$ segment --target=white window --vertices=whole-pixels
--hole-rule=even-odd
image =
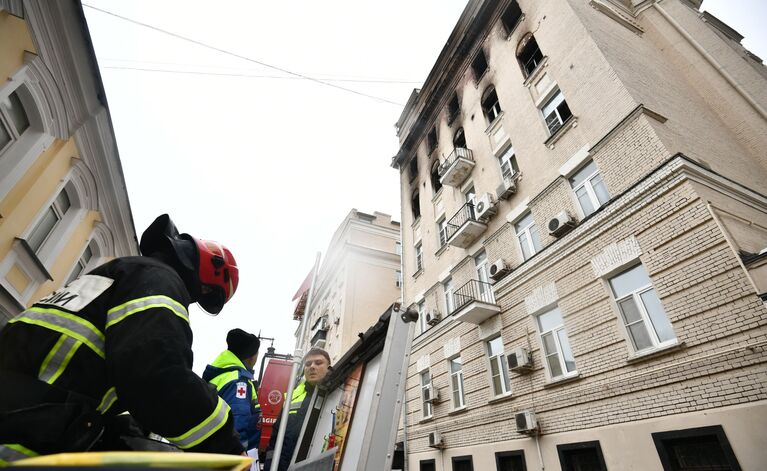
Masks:
[[[419,272],[423,270],[423,257],[422,242],[418,242],[415,247],[416,267],[416,272]]]
[[[398,288],[402,287],[403,284],[402,273],[399,269],[395,273],[395,286]]]
[[[431,381],[430,372],[427,370],[421,373],[421,387],[422,409],[422,418],[424,419],[431,418],[433,414],[432,404],[430,400],[433,394]]]
[[[38,252],[71,207],[70,197],[65,187],[61,191],[26,238],[27,243],[34,252]]]
[[[67,285],[83,274],[88,266],[89,262],[94,258],[94,249],[92,248],[95,243],[91,242],[86,247],[82,255],[81,255],[66,282],[65,285]]]
[[[531,214],[529,212],[516,222],[515,226],[516,233],[524,259],[525,261],[542,249],[538,231]]]
[[[493,293],[488,281],[489,280],[488,271],[489,270],[487,256],[485,251],[481,251],[475,258],[475,264],[477,279],[480,282],[478,287],[479,295],[479,300],[490,303],[494,303]]]
[[[555,379],[571,375],[576,374],[576,367],[573,355],[564,325],[561,312],[558,307],[537,316],[537,321],[545,359],[544,363],[551,379]]]
[[[542,107],[541,111],[550,134],[554,134],[572,115],[561,91],[557,90],[554,96]]]
[[[426,316],[425,301],[418,302],[418,310],[419,320],[418,324],[420,328],[420,333],[424,332],[428,329],[428,325],[426,321]]]
[[[515,152],[513,146],[510,145],[504,152],[501,156],[498,157],[502,173],[502,177],[504,180],[511,181],[514,177],[514,175],[518,172],[518,168],[515,156]]]
[[[455,303],[454,305],[453,286],[452,279],[449,278],[443,282],[444,298],[446,309],[446,316],[452,313],[454,309]]]
[[[21,136],[30,126],[30,122],[21,99],[16,90],[0,101],[0,155],[15,141],[18,140]]]
[[[657,295],[651,284],[650,279],[644,267],[640,264],[610,279],[609,283],[622,317],[628,335],[631,340],[634,350],[638,352],[674,344],[676,343],[676,336]]]
[[[510,391],[507,361],[504,352],[502,338],[499,336],[487,342],[487,350],[490,366],[490,377],[494,396],[498,396],[506,394]]]
[[[575,194],[577,198],[584,216],[590,215],[609,200],[609,195],[598,169],[593,161],[590,162],[574,174],[569,180]]]
[[[447,221],[444,216],[439,219],[437,223],[440,247],[444,246],[447,242]]]
[[[465,400],[463,376],[462,365],[462,361],[460,356],[448,360],[452,393],[452,403],[453,409],[457,409],[465,407]]]
[[[402,254],[402,246],[401,242],[397,241],[395,243],[395,254],[401,256]]]

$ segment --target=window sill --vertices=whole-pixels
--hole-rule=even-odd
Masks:
[[[411,225],[412,229],[413,228],[420,224],[421,218],[421,216],[416,217]]]
[[[423,269],[420,269],[416,271],[412,276],[414,279],[418,278],[422,273],[423,275]]]
[[[540,63],[537,66],[526,78],[523,83],[524,86],[529,88],[532,83],[540,76],[543,69],[547,66],[548,62],[548,56],[544,56]]]
[[[447,243],[445,243],[435,252],[435,256],[438,256],[445,252],[449,246]]]
[[[510,391],[508,392],[503,394],[492,398],[487,401],[488,404],[496,404],[502,402],[504,402],[513,398],[512,392]]]
[[[26,239],[22,238],[15,238],[17,244],[16,251],[23,250],[34,264],[35,267],[39,270],[40,274],[50,281],[53,281],[53,277],[48,271],[44,264],[35,251],[30,246]]]
[[[552,134],[543,144],[551,150],[552,150],[556,147],[554,145],[569,129],[577,127],[577,116],[571,116],[561,125],[559,129]]]
[[[468,410],[467,406],[462,406],[462,407],[454,409],[449,412],[448,411],[448,416],[452,416],[461,414],[467,412]]]
[[[418,422],[420,424],[432,422],[434,420],[434,416],[433,415],[428,417],[420,419]]]
[[[488,66],[483,72],[475,81],[475,88],[479,89],[480,85],[482,81],[488,74],[490,70],[489,65]]]
[[[626,361],[627,364],[633,364],[638,363],[681,350],[685,348],[686,344],[683,342],[680,342],[658,348],[653,349],[648,351],[644,351],[637,353],[630,354],[629,358]]]
[[[563,377],[559,377],[551,380],[547,382],[542,386],[545,388],[551,388],[566,384],[580,380],[580,374],[576,372],[568,376]]]
[[[441,187],[434,195],[431,200],[432,204],[433,203],[438,199],[441,197],[444,187]]]

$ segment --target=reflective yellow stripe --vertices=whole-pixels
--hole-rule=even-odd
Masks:
[[[82,342],[102,358],[105,358],[104,347],[104,334],[99,331],[95,326],[86,320],[75,315],[64,312],[56,309],[48,308],[33,307],[24,311],[20,315],[9,321],[9,323],[22,322],[40,326],[72,337]]]
[[[21,445],[17,444],[4,444],[0,446],[0,465],[6,465],[11,462],[31,457],[37,456],[38,454]]]
[[[106,392],[103,397],[101,402],[96,410],[102,414],[106,413],[117,400],[118,399],[115,387],[110,387]]]
[[[174,314],[188,322],[189,320],[187,309],[181,304],[169,297],[161,295],[150,296],[129,301],[113,308],[108,311],[105,330],[133,314],[154,308],[166,308],[173,312]]]
[[[46,357],[41,366],[38,377],[42,381],[53,384],[64,371],[74,354],[80,346],[82,342],[63,333]]]
[[[202,442],[222,427],[227,421],[229,411],[229,407],[219,396],[217,406],[210,416],[209,416],[199,424],[181,436],[175,437],[165,437],[170,441],[180,448],[185,449],[193,447]]]

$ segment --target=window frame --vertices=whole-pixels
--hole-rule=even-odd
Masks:
[[[503,458],[517,456],[521,458],[522,462],[522,471],[526,471],[527,470],[525,457],[524,450],[515,450],[511,451],[495,452],[496,471],[501,471],[501,466],[500,459]]]
[[[442,282],[442,286],[444,295],[443,300],[445,304],[445,315],[448,316],[452,314],[455,309],[454,288],[451,276]]]
[[[439,158],[435,160],[431,167],[430,174],[430,179],[433,192],[435,196],[439,194],[442,190],[443,186],[440,180],[439,170],[440,164]]]
[[[517,241],[524,261],[528,260],[542,250],[542,245],[537,227],[531,211],[528,211],[518,218],[514,224]],[[523,244],[522,235],[526,235],[527,247],[530,252],[528,256],[525,252]],[[530,218],[530,223],[524,226],[521,226],[522,221],[529,216]],[[533,228],[536,230],[533,232]]]
[[[466,462],[468,459],[469,469],[472,471],[474,470],[473,462],[473,458],[472,455],[463,455],[459,456],[455,456],[451,457],[451,470],[455,471],[456,467],[456,463],[459,462]]]
[[[437,236],[440,249],[446,246],[448,238],[447,235],[447,219],[445,215],[443,215],[436,221],[437,227]]]
[[[496,87],[493,85],[489,85],[482,94],[480,104],[484,116],[489,127],[493,125],[501,116],[503,114],[503,110],[500,104],[500,100],[497,93]],[[487,106],[492,95],[495,99],[490,106]],[[492,114],[492,120],[491,117],[491,112]]]
[[[424,465],[431,465],[431,469],[435,469],[436,471],[436,464],[435,459],[428,459],[426,460],[419,460],[419,471],[424,471]]]
[[[485,350],[488,363],[488,371],[490,388],[492,399],[508,396],[512,394],[507,361],[502,336],[497,335],[485,340]],[[494,377],[492,370],[493,361],[495,361],[499,370],[499,374],[502,391],[497,393],[494,382]],[[497,340],[501,341],[500,342],[501,349],[500,353],[492,354],[492,343]]]
[[[679,341],[670,319],[653,285],[650,276],[642,262],[622,267],[610,274],[605,279],[610,296],[620,322],[621,327],[633,354],[640,355],[648,354],[677,345]],[[628,324],[620,303],[632,298],[644,325],[645,330],[652,345],[641,349],[637,347],[628,325],[638,324],[639,320]],[[651,291],[654,292],[664,316],[674,336],[672,339],[661,342],[649,312],[641,296]],[[622,275],[641,267],[649,282],[633,289],[619,298],[617,297],[611,281]],[[653,326],[652,330],[647,326]]]
[[[416,269],[415,273],[419,273],[423,271],[423,246],[422,241],[419,240],[414,246],[415,252],[415,257]]]
[[[98,246],[94,240],[90,238],[87,242],[82,252],[78,258],[70,272],[70,273],[65,282],[64,285],[68,285],[87,271],[91,266],[93,261],[98,259]],[[88,251],[90,251],[90,256],[86,261],[85,256]]]
[[[417,187],[411,194],[411,200],[410,198],[411,206],[411,213],[415,222],[421,218],[420,200],[420,193]]]
[[[475,83],[479,83],[489,69],[489,61],[486,53],[483,48],[480,48],[477,53],[472,60],[470,65],[472,72],[474,76]],[[477,65],[480,58],[481,58],[484,65],[481,71],[478,71]]]
[[[498,161],[501,171],[501,179],[512,181],[519,172],[518,164],[516,160],[516,156],[513,144],[510,144],[498,157]],[[507,171],[506,167],[512,172],[507,175]]]
[[[506,32],[508,38],[517,27],[525,16],[521,9],[519,5],[517,0],[512,0],[503,12],[500,17],[501,24],[504,28]],[[520,12],[513,24],[510,24],[508,20],[508,16],[511,11],[514,5],[516,5],[516,9]]]
[[[449,101],[447,107],[447,124],[451,126],[459,116],[461,111],[460,102],[457,92],[454,92],[452,97]]]
[[[419,316],[419,321],[420,333],[424,333],[428,330],[429,326],[426,321],[426,304],[424,300],[417,303],[417,307]]]
[[[465,136],[465,132],[463,127],[459,127],[456,131],[453,137],[453,141],[452,142],[454,150],[460,148],[466,149],[468,148]],[[464,145],[458,145],[462,143]]]
[[[595,450],[601,467],[601,471],[607,471],[607,469],[600,443],[597,439],[593,441],[562,444],[557,444],[557,453],[562,471],[570,471],[572,468],[569,462],[568,452],[582,450],[591,448]]]
[[[550,137],[558,133],[570,119],[574,116],[567,103],[563,93],[559,87],[557,87],[550,97],[542,104],[539,109]],[[563,119],[560,108],[563,104],[569,114]],[[557,118],[557,124],[554,126],[550,125],[555,121],[549,121],[552,116]],[[550,106],[554,106],[553,110],[547,115],[545,110]],[[551,104],[560,99],[556,105]]]
[[[464,383],[463,364],[460,353],[447,359],[447,370],[449,377],[451,392],[451,403],[453,411],[464,409],[466,408],[465,389]],[[460,367],[458,371],[453,371],[453,362],[457,359]],[[460,404],[456,404],[455,398],[457,394],[460,399]],[[457,381],[458,390],[456,392],[456,385],[453,380]]]
[[[431,388],[433,394],[434,390],[430,368],[427,368],[419,373],[419,379],[421,399],[421,408],[422,420],[427,420],[433,418],[433,414],[434,412],[432,403],[425,400],[425,395],[424,393],[427,388]],[[426,384],[424,381],[426,378]],[[428,409],[428,415],[426,412]]]
[[[554,382],[573,377],[578,376],[578,371],[571,345],[564,320],[564,316],[559,306],[552,306],[551,308],[542,310],[534,315],[535,319],[536,328],[538,332],[538,338],[540,345],[541,358],[547,377],[550,382]],[[541,316],[554,312],[558,311],[561,322],[556,326],[548,330],[544,331],[540,321]],[[564,334],[570,351],[569,352],[573,359],[574,368],[572,371],[568,371],[566,363],[564,359],[565,357],[560,338],[560,331]],[[554,376],[551,370],[548,359],[556,353],[559,366],[562,372],[561,374]],[[547,353],[543,336],[550,334],[554,342],[556,352],[554,353]]]
[[[593,159],[589,159],[586,163],[582,165],[567,178],[570,185],[583,217],[587,217],[596,212],[610,200],[610,196],[600,170],[596,165]],[[600,201],[592,181],[595,177],[599,177],[602,185],[607,196],[607,200],[603,202]],[[578,190],[582,188],[586,191],[586,195],[593,209],[587,213],[578,195]],[[592,164],[595,170],[587,176],[583,178],[582,182],[575,186],[574,180]]]
[[[540,46],[532,33],[527,33],[521,40],[517,48],[517,52],[515,55],[518,62],[524,78],[526,79],[533,75],[534,73],[543,62],[546,56],[542,52]],[[527,60],[523,61],[521,56],[528,50],[532,43],[535,44],[538,54],[533,53]],[[527,63],[539,56],[538,60],[532,68],[528,68]]]
[[[653,441],[664,471],[672,471],[670,456],[667,447],[667,441],[678,439],[712,436],[716,437],[722,452],[729,465],[733,470],[738,471],[742,469],[723,428],[721,425],[713,425],[686,429],[662,432],[655,432],[651,434]]]

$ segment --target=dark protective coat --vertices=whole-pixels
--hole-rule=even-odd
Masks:
[[[240,454],[243,450],[233,428],[233,419],[228,407],[211,386],[192,372],[192,337],[187,310],[191,299],[183,281],[171,266],[150,257],[125,257],[110,261],[40,301],[9,322],[0,333],[0,444],[22,444],[26,450],[40,454],[82,450],[90,446],[98,436],[99,425],[120,412],[128,410],[140,425],[188,451]]]

